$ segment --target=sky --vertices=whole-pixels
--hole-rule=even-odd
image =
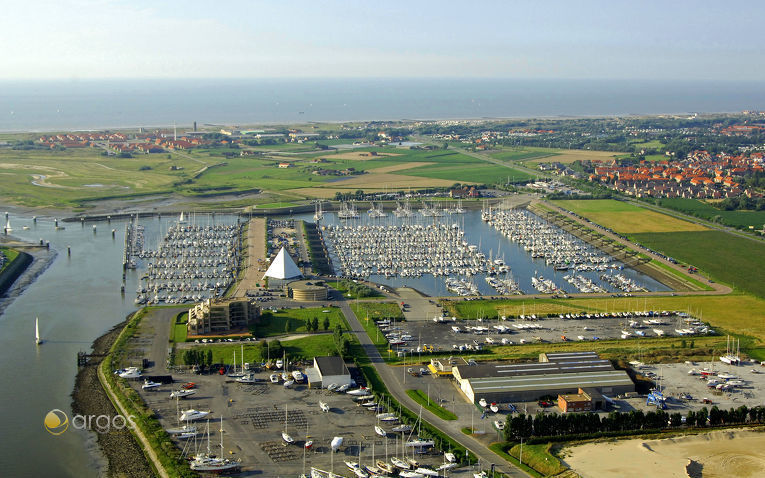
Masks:
[[[552,78],[756,80],[765,78],[765,56],[761,22],[765,15],[765,2],[687,0],[657,1],[450,1],[389,0],[384,2],[324,0],[317,1],[155,0],[110,1],[106,0],[0,0],[0,79],[177,78],[386,77]]]

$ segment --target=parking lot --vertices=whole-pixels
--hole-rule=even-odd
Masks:
[[[362,465],[373,463],[373,459],[383,459],[402,454],[402,443],[409,435],[389,431],[396,424],[382,424],[383,428],[390,432],[387,437],[377,436],[374,427],[378,424],[376,413],[356,403],[350,395],[309,388],[306,384],[296,384],[289,388],[269,382],[270,371],[264,370],[255,374],[262,382],[246,385],[234,382],[223,375],[201,375],[193,374],[175,375],[176,383],[150,391],[141,390],[141,381],[135,382],[135,387],[158,416],[165,428],[179,427],[177,409],[181,412],[190,408],[202,411],[210,411],[210,447],[216,452],[220,443],[220,419],[223,418],[223,442],[226,456],[242,459],[242,476],[298,476],[312,466],[325,470],[333,469],[342,476],[353,476],[342,461],[358,461],[360,451]],[[178,446],[193,454],[194,450],[207,451],[206,420],[195,421],[199,433],[195,440],[177,440]],[[179,389],[183,381],[194,381],[197,393],[179,401],[169,398],[170,392]],[[436,467],[443,463],[443,454],[438,451],[428,454],[419,454],[415,457],[418,462]],[[335,436],[343,436],[343,444],[336,454],[330,453],[330,443]],[[280,435],[285,430],[295,439],[295,444],[285,445]],[[318,401],[325,402],[330,408],[329,413],[322,412]],[[307,451],[304,446],[307,440],[313,440],[313,446]],[[413,456],[410,448],[407,456]]]
[[[533,316],[492,320],[454,320],[446,317],[441,323],[432,320],[399,322],[383,332],[392,335],[392,349],[414,353],[425,344],[433,346],[436,351],[459,351],[478,350],[488,345],[508,345],[541,342],[586,341],[605,339],[656,337],[661,333],[665,336],[679,336],[678,329],[687,331],[686,336],[701,335],[712,332],[705,325],[690,317],[673,314],[662,316],[650,316],[624,313],[603,317],[559,317],[545,318]]]

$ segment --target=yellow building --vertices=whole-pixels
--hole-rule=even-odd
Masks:
[[[256,321],[260,314],[260,309],[255,303],[242,299],[209,299],[190,308],[187,327],[189,336],[196,335],[224,334],[234,329],[244,328]]]

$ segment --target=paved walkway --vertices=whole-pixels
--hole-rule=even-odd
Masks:
[[[245,259],[246,262],[245,267],[244,276],[238,285],[233,297],[245,297],[247,290],[255,290],[257,284],[262,282],[265,271],[260,262],[265,260],[265,240],[266,218],[260,217],[250,219],[247,235],[247,251]]]
[[[352,333],[356,335],[367,355],[391,394],[405,407],[411,410],[420,410],[420,405],[406,395],[403,383],[398,379],[398,375],[404,376],[400,371],[401,369],[387,365],[359,322],[346,301],[341,301],[339,305],[348,322]],[[471,455],[479,458],[483,468],[488,468],[490,463],[497,464],[495,470],[511,477],[528,477],[526,473],[508,463],[491,451],[483,444],[471,436],[462,433],[460,421],[445,421],[423,408],[421,417],[470,451]]]

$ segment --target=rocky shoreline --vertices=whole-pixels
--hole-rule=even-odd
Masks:
[[[154,476],[153,470],[146,459],[141,448],[127,429],[96,433],[98,446],[108,462],[106,475],[110,477],[144,478]],[[72,409],[75,414],[90,415],[102,415],[113,416],[117,413],[98,379],[97,368],[104,357],[91,357],[89,365],[80,368],[76,377],[75,385],[72,395]],[[127,320],[116,325],[105,334],[95,340],[92,345],[92,354],[106,354],[127,322]]]

